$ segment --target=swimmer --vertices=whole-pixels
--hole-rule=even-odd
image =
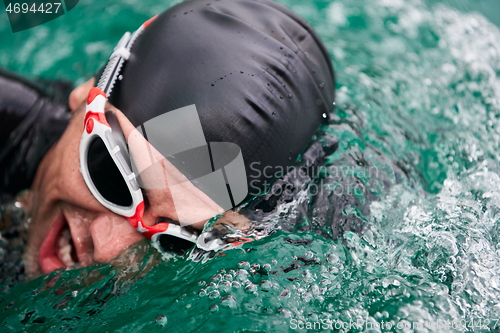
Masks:
[[[28,245],[25,252],[26,272],[32,276],[77,264],[83,266],[110,261],[131,245],[146,238],[178,229],[176,236],[196,235],[211,217],[224,214],[226,219],[239,223],[240,217],[233,218],[231,208],[256,194],[250,188],[264,191],[267,179],[263,169],[289,166],[304,149],[334,104],[334,75],[329,56],[318,36],[302,18],[282,5],[268,0],[204,1],[195,0],[181,3],[145,23],[134,33],[123,38],[106,66],[91,80],[76,88],[68,98],[72,116],[60,138],[41,159],[32,182],[30,194],[32,220]],[[202,161],[209,161],[210,172],[203,170]],[[217,182],[212,177],[216,172],[225,182]],[[216,148],[225,144],[219,156]]]

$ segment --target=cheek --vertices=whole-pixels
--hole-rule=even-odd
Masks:
[[[79,152],[81,135],[83,127],[73,124],[57,144],[55,160],[60,166],[57,171],[57,174],[51,175],[56,179],[57,187],[60,199],[73,205],[79,207],[94,211],[104,210],[103,208],[93,196],[85,183],[80,171],[80,157]],[[78,124],[80,119],[75,119]]]

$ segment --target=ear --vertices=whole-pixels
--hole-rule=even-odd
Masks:
[[[85,101],[90,90],[94,85],[96,79],[92,78],[75,88],[70,94],[68,103],[71,111],[75,111],[78,107],[81,104]]]

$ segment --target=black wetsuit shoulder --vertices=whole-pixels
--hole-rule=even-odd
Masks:
[[[0,69],[0,192],[3,196],[8,195],[14,195],[21,190],[30,187],[39,163],[47,151],[62,134],[68,123],[70,115],[67,105],[68,96],[73,86],[70,82],[39,79],[35,81],[30,81],[16,74]]]

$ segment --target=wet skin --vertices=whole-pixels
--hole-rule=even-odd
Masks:
[[[92,79],[74,90],[70,97],[69,104],[73,112],[71,121],[60,139],[45,156],[38,168],[29,196],[32,221],[29,230],[29,239],[24,256],[27,274],[32,277],[76,264],[83,266],[109,262],[131,245],[145,238],[133,228],[125,218],[112,212],[100,204],[88,189],[80,173],[79,152],[80,140],[84,126],[85,102],[86,96],[93,84]],[[149,226],[154,225],[159,217],[166,217],[176,221],[183,221],[195,228],[201,230],[208,219],[217,214],[223,213],[223,209],[190,183],[181,180],[184,176],[179,172],[151,146],[149,147],[161,167],[154,172],[141,174],[143,184],[158,182],[158,175],[162,176],[167,185],[162,189],[143,190],[146,206],[144,217],[144,223]],[[141,159],[148,150],[143,148],[149,144],[136,132],[134,127],[121,112],[108,103],[107,109],[114,110],[129,146],[130,153],[140,166]],[[174,189],[168,187],[168,182],[173,177],[178,185]]]

